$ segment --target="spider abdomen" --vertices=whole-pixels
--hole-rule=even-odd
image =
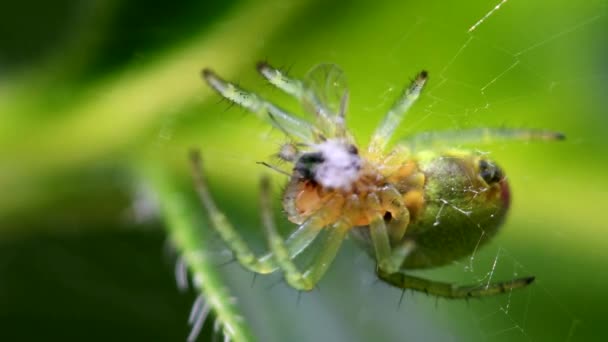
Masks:
[[[502,177],[486,176],[485,165],[491,162],[472,153],[460,151],[446,154],[431,160],[423,166],[427,182],[425,189],[426,204],[424,215],[416,222],[409,226],[405,238],[415,240],[416,248],[404,263],[403,268],[423,268],[440,266],[470,255],[479,247],[490,240],[499,230],[507,214],[510,202],[510,193],[509,186],[500,169],[492,163],[492,169]]]
[[[421,175],[416,177],[424,178],[424,185],[422,191],[410,189],[402,194],[412,218],[402,239],[398,241],[391,241],[391,245],[397,245],[406,240],[414,242],[416,247],[401,266],[406,269],[435,267],[449,263],[471,254],[497,233],[508,211],[510,199],[509,186],[500,169],[493,163],[470,152],[464,151],[452,151],[443,154],[423,153],[416,156],[417,166]],[[353,231],[353,236],[373,255],[373,250],[367,227],[359,227]]]

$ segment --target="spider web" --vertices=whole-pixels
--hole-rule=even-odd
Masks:
[[[542,64],[551,62],[544,59],[550,51],[557,52],[563,46],[571,46],[573,41],[583,38],[605,20],[605,3],[597,2],[584,10],[580,7],[576,8],[578,17],[574,15],[557,24],[549,19],[548,24],[540,20],[534,25],[535,32],[523,32],[501,26],[514,19],[506,16],[522,16],[521,20],[528,20],[525,16],[530,14],[526,3],[504,0],[494,3],[488,2],[489,10],[467,29],[462,26],[462,42],[447,56],[441,72],[432,74],[432,81],[421,100],[424,104],[420,114],[408,117],[407,132],[437,129],[437,121],[443,121],[447,128],[480,127],[496,125],[534,127],[536,121],[532,118],[515,119],[504,116],[513,108],[522,108],[538,95],[559,102],[557,93],[582,91],[580,87],[597,78],[606,79],[606,73],[598,75],[582,66],[579,61],[568,61],[570,68],[563,70],[550,69]],[[449,303],[449,309],[433,312],[446,321],[450,327],[460,331],[449,335],[466,340],[535,340],[552,335],[556,340],[575,340],[582,318],[570,307],[572,302],[561,299],[552,284],[543,281],[541,272],[538,281],[529,288],[508,293],[500,297],[484,299],[482,303],[471,303],[465,309]],[[505,243],[502,237],[508,233],[513,220],[506,223],[506,231],[499,235],[491,245],[475,251],[471,257],[456,264],[444,279],[464,279],[482,284],[534,274],[540,272],[538,265],[526,267],[528,263],[519,249],[512,250],[513,243]],[[405,32],[389,56],[398,60],[403,42],[413,35],[421,33],[433,18],[423,18],[413,23]],[[395,96],[400,86],[391,86],[380,97],[381,106]],[[446,210],[454,210],[468,217],[466,208],[457,208],[445,201],[445,206],[436,219],[438,223]],[[506,143],[491,147],[493,151],[527,149],[531,146],[510,147]],[[551,9],[540,8],[539,18],[553,15]],[[528,175],[523,185],[534,182],[541,175]],[[479,62],[480,70],[469,71],[471,60]],[[543,324],[550,324],[551,334],[538,327]],[[464,313],[460,319],[454,319],[455,311]],[[378,107],[370,106],[365,110],[376,111]],[[522,225],[522,218],[518,216],[516,225]],[[503,38],[494,32],[504,30]],[[485,233],[480,225],[480,239]],[[477,336],[471,336],[470,331],[477,331]],[[522,87],[512,87],[518,81]],[[541,253],[548,249],[543,246]],[[550,311],[550,319],[545,318]],[[490,154],[495,152],[479,151]]]

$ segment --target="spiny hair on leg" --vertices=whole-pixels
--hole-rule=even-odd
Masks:
[[[177,258],[175,266],[175,271],[174,273],[176,281],[176,285],[181,292],[184,292],[188,290],[189,286],[188,274],[187,265],[185,259],[181,256]]]

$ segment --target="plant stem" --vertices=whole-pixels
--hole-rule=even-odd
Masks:
[[[225,334],[230,337],[231,341],[239,342],[252,341],[253,337],[245,321],[239,312],[234,298],[230,296],[229,292],[216,268],[207,255],[209,237],[211,230],[206,228],[198,213],[202,212],[195,198],[181,189],[166,173],[153,178],[153,185],[159,197],[162,212],[166,222],[166,226],[174,245],[187,265],[192,277],[195,288],[204,298],[206,303],[211,307]]]

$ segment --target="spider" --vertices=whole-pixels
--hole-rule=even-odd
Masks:
[[[511,197],[508,182],[502,169],[485,155],[467,150],[435,147],[442,143],[461,144],[502,140],[563,140],[564,134],[544,130],[495,128],[424,132],[400,139],[389,149],[389,141],[406,113],[418,98],[428,78],[427,71],[420,72],[400,96],[373,133],[367,148],[360,148],[346,126],[346,115],[349,96],[341,69],[332,64],[320,64],[313,68],[304,80],[294,79],[263,61],[257,64],[258,72],[271,84],[301,102],[306,110],[314,114],[314,120],[305,120],[291,114],[257,95],[225,81],[210,69],[203,69],[202,78],[221,96],[255,114],[283,132],[290,140],[279,149],[277,157],[293,166],[290,173],[268,163],[263,164],[288,176],[289,180],[284,192],[282,203],[289,220],[298,226],[285,241],[276,229],[272,211],[270,182],[267,176],[262,177],[260,197],[262,222],[270,251],[266,255],[256,256],[217,206],[209,192],[199,153],[195,151],[191,153],[196,189],[212,225],[233,253],[235,259],[247,269],[260,274],[266,274],[280,270],[288,284],[297,290],[308,291],[313,289],[329,268],[345,238],[350,235],[376,260],[376,273],[380,280],[398,288],[418,291],[444,298],[464,298],[490,296],[525,287],[535,280],[532,276],[482,285],[460,286],[408,275],[408,270],[438,267],[472,254],[482,244],[490,240],[498,231],[508,210]],[[292,261],[314,241],[324,229],[328,235],[306,269],[302,270]]]

